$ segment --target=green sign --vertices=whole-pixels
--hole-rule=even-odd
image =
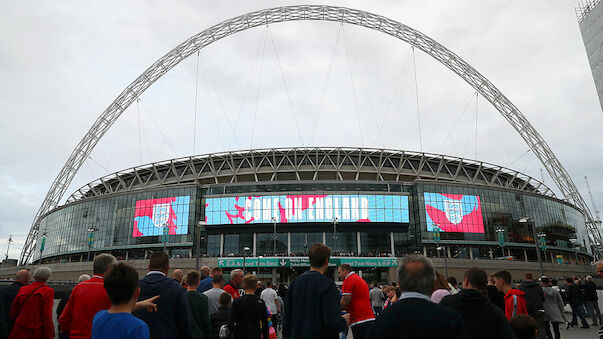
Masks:
[[[163,242],[166,242],[166,244],[169,240],[169,228],[165,226],[163,228]]]
[[[355,268],[374,267],[398,267],[398,260],[392,257],[386,258],[344,257],[332,257],[329,262],[329,266],[338,266],[345,263]],[[310,267],[310,263],[307,257],[271,257],[267,258],[259,258],[259,267]],[[218,258],[218,267],[225,268],[238,268],[243,267],[243,258],[239,257],[230,257],[226,258]],[[245,258],[245,267],[253,268],[254,267],[258,267],[258,257]]]
[[[556,255],[557,263],[562,264],[563,264],[563,256],[561,255]]]
[[[45,245],[46,239],[47,238],[43,237],[41,243],[40,251],[43,252],[45,248]]]
[[[89,232],[88,244],[90,248],[91,246],[92,248],[94,241],[94,232]]]

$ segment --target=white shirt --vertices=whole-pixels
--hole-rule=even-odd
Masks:
[[[275,290],[271,288],[265,288],[261,293],[260,298],[263,300],[270,311],[272,315],[274,315],[278,313],[278,309],[276,303],[276,299],[278,298],[277,294]]]

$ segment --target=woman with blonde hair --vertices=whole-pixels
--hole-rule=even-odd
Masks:
[[[436,278],[434,282],[433,292],[431,296],[431,300],[435,303],[439,303],[446,296],[452,294],[448,282],[444,276],[440,272],[436,271]]]
[[[383,289],[387,297],[383,307],[383,310],[390,306],[397,301],[396,289],[392,286],[385,286],[384,289]]]

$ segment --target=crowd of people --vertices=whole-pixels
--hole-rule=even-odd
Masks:
[[[256,276],[239,269],[232,270],[226,280],[221,268],[204,267],[185,273],[179,269],[170,270],[170,259],[165,252],[155,252],[149,257],[148,271],[142,279],[133,267],[109,254],[99,254],[93,259],[93,276],[81,275],[73,289],[64,295],[57,307],[59,338],[243,338],[276,339],[279,331],[284,339],[319,338],[346,338],[351,331],[354,339],[407,337],[412,338],[560,338],[560,327],[578,326],[579,318],[583,327],[589,327],[588,316],[594,326],[603,325],[597,301],[596,287],[591,277],[566,279],[565,290],[560,290],[556,280],[544,276],[537,279],[527,273],[522,283],[514,284],[510,272],[502,270],[489,275],[480,267],[472,267],[465,272],[461,283],[436,271],[428,258],[417,254],[401,258],[397,282],[381,286],[378,281],[369,285],[347,264],[340,265],[336,271],[342,283],[340,290],[326,274],[332,250],[324,244],[316,243],[309,250],[310,269],[293,281],[289,287],[269,281],[264,285]],[[48,267],[39,267],[31,274],[27,269],[17,272],[14,283],[0,289],[0,338],[55,338],[53,319],[54,290],[46,284],[52,273]],[[568,322],[563,313],[566,302],[572,308],[573,318]],[[596,270],[603,278],[603,263],[599,263]]]

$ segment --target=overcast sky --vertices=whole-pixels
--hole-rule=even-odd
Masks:
[[[461,79],[420,51],[412,51],[408,44],[366,28],[322,22],[289,22],[248,30],[213,43],[174,68],[142,95],[140,103],[131,105],[105,135],[77,175],[64,198],[88,182],[115,171],[154,161],[190,155],[194,152],[198,154],[255,147],[342,146],[383,147],[455,155],[510,167],[541,180],[541,164],[502,116]],[[14,235],[9,257],[17,259],[33,219],[52,182],[77,143],[114,98],[147,67],[185,39],[217,23],[245,13],[295,2],[245,1],[141,1],[106,1],[100,2],[60,1],[0,2],[0,138],[2,142],[0,168],[0,252],[4,256],[9,233]],[[489,79],[516,105],[547,142],[571,176],[590,206],[583,176],[588,176],[597,203],[603,207],[602,137],[603,118],[574,11],[574,1],[397,1],[327,1],[323,3],[345,6],[383,15],[419,30],[452,50]],[[545,173],[544,182],[558,193],[550,177]]]

